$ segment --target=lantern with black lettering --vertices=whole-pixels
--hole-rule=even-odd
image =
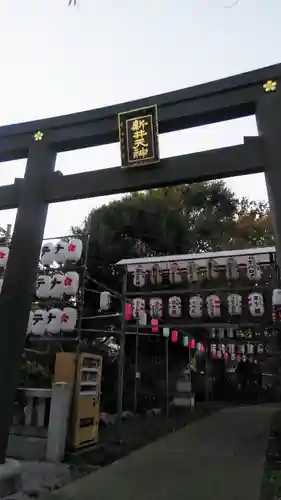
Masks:
[[[173,296],[171,297],[170,297],[168,302],[169,306],[169,316],[175,318],[179,318],[181,315],[182,309],[181,298],[177,296]]]
[[[36,335],[43,336],[46,330],[48,318],[48,314],[47,310],[39,309],[34,312],[32,322],[32,329],[31,327],[32,334]]]

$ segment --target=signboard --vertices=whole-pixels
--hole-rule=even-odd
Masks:
[[[121,166],[124,167],[143,166],[152,164],[160,161],[159,153],[158,134],[158,128],[157,105],[121,113],[118,114],[118,120],[119,134],[121,153]]]

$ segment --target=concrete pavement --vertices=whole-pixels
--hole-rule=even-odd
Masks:
[[[260,489],[272,415],[281,407],[274,405],[262,405],[247,407],[229,408],[198,421],[162,439],[134,452],[117,462],[77,481],[59,490],[56,495],[57,500],[120,500],[259,500]]]

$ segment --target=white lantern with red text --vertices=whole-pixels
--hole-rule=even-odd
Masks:
[[[48,314],[47,310],[39,309],[34,312],[32,322],[32,329],[31,327],[32,334],[36,335],[43,336],[46,330],[48,318]]]
[[[83,245],[81,240],[77,238],[72,238],[67,245],[67,260],[73,261],[76,262],[80,260],[82,255]]]
[[[264,313],[264,300],[262,294],[257,292],[254,292],[248,295],[248,303],[250,314],[253,316],[262,316]]]
[[[47,298],[50,296],[51,278],[49,275],[38,275],[36,282],[36,295],[39,299],[43,298]]]
[[[133,298],[133,303],[132,314],[134,319],[136,319],[140,314],[145,312],[145,303],[144,299],[140,298],[135,298],[134,300]]]
[[[65,279],[64,274],[60,273],[56,273],[51,277],[50,292],[50,297],[55,298],[59,298],[59,299],[63,296],[64,290],[64,283]]]
[[[78,315],[77,313],[77,309],[73,307],[66,307],[62,310],[61,323],[61,330],[64,332],[71,332],[75,329]]]
[[[5,268],[6,266],[9,254],[9,248],[7,247],[0,247],[0,267],[4,267]]]
[[[55,256],[55,247],[53,243],[51,242],[48,242],[44,243],[41,249],[40,259],[41,263],[45,266],[50,266],[53,264]]]
[[[162,318],[163,312],[163,308],[162,299],[160,298],[151,298],[149,302],[150,312],[150,316],[153,317],[158,318]]]
[[[48,333],[52,334],[56,334],[60,332],[61,328],[62,320],[62,310],[57,308],[53,308],[48,311],[48,317],[47,326],[46,328]]]
[[[190,317],[195,318],[201,318],[203,314],[203,299],[198,295],[194,296],[191,296],[189,300],[189,313]]]
[[[141,265],[138,265],[135,269],[133,275],[133,283],[135,287],[143,287],[145,284],[145,271]]]
[[[64,288],[63,292],[67,295],[69,296],[73,296],[77,295],[79,287],[79,274],[73,271],[69,271],[65,273],[64,278]]]
[[[54,257],[56,262],[59,264],[63,264],[66,262],[68,253],[68,243],[64,241],[60,240],[55,246],[55,253]]]
[[[181,298],[177,296],[173,296],[169,298],[168,302],[169,312],[169,316],[175,318],[179,318],[181,315],[182,311],[182,307]]]
[[[222,316],[221,315],[221,308],[220,299],[218,295],[217,295],[214,294],[207,297],[206,300],[207,311],[210,318],[214,318]]]
[[[227,298],[228,311],[229,315],[233,316],[242,314],[242,297],[240,294],[234,293],[233,294],[229,294]]]

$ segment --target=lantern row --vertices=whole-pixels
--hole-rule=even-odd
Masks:
[[[212,280],[218,279],[223,271],[228,280],[237,280],[244,274],[250,281],[259,281],[262,276],[262,268],[258,259],[254,256],[249,256],[246,261],[239,263],[233,258],[225,259],[224,263],[220,264],[212,258],[205,262],[205,266],[199,261],[198,265],[195,261],[189,261],[181,262],[181,266],[176,262],[171,263],[145,264],[133,266],[133,265],[128,266],[128,270],[132,272],[133,276],[133,283],[135,287],[144,287],[149,280],[152,285],[161,284],[164,280],[168,279],[170,283],[175,284],[184,281],[191,283],[197,282],[205,279]]]
[[[227,346],[224,344],[210,344],[210,355],[213,357],[222,358],[226,354],[228,354],[232,360],[235,360],[237,355],[244,355],[246,354],[251,356],[263,353],[265,349],[263,345],[258,343],[257,347],[250,343],[246,344],[237,345],[233,344],[228,344]]]
[[[42,336],[46,333],[51,334],[57,334],[61,332],[70,332],[74,331],[76,326],[78,313],[77,309],[73,307],[66,307],[62,309],[57,308],[53,308],[48,310],[44,309],[39,309],[30,312],[28,325],[27,330],[27,334],[32,334]]]
[[[248,340],[261,337],[261,331],[255,331],[252,329],[248,328],[244,330],[230,327],[228,328],[211,328],[209,334],[209,339],[222,339],[226,338],[231,339],[243,339]],[[275,332],[268,329],[264,329],[263,333],[264,337],[270,337],[274,336]]]
[[[211,318],[217,318],[221,317],[221,298],[217,295],[213,294],[206,297],[204,304],[203,298],[199,295],[189,297],[188,302],[188,313],[191,318],[202,318],[204,311],[204,306],[205,304],[207,314]],[[247,303],[248,310],[252,316],[263,316],[265,309],[263,294],[256,292],[248,294]],[[241,295],[232,293],[227,296],[227,309],[230,316],[240,316],[243,311],[243,300]],[[144,299],[140,298],[136,298],[132,300],[132,307],[128,304],[126,307],[126,319],[130,320],[132,316],[135,319],[146,312],[146,303]],[[182,316],[183,308],[182,301],[179,296],[173,296],[168,299],[168,315],[173,318],[178,318]],[[149,313],[151,317],[163,317],[163,299],[154,297],[149,299]]]
[[[38,274],[36,282],[36,295],[38,299],[54,298],[61,299],[65,295],[69,296],[73,296],[77,295],[79,288],[79,274],[73,271],[69,271],[65,273],[59,272],[54,272],[51,274]]]
[[[48,242],[44,243],[41,249],[40,260],[43,266],[51,266],[55,263],[61,265],[65,264],[67,260],[68,261],[76,262],[80,260],[82,255],[83,245],[81,240],[77,238],[71,238],[69,242],[61,240],[58,243],[54,244],[52,242]]]

